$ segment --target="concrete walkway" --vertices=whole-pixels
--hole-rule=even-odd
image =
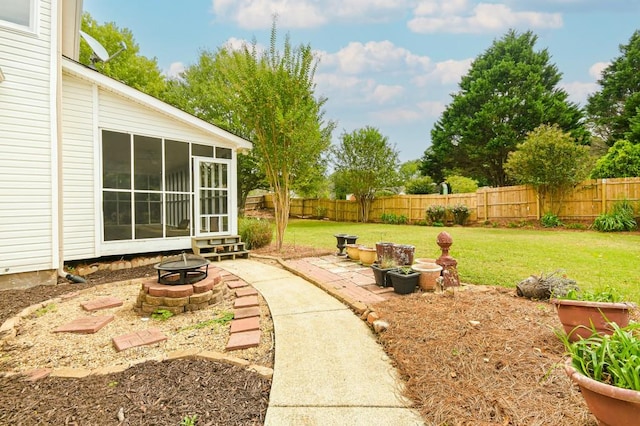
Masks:
[[[312,284],[286,270],[257,261],[240,259],[231,261],[220,262],[219,266],[249,283],[260,292],[268,304],[273,318],[276,344],[273,380],[265,425],[424,425],[418,414],[407,407],[409,403],[401,397],[401,384],[393,367],[368,326],[346,306]]]

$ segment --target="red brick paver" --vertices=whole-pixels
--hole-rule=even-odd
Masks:
[[[236,299],[234,302],[234,308],[247,308],[255,306],[258,306],[258,297],[256,296],[244,296],[246,297],[241,297]]]
[[[236,297],[254,296],[258,294],[257,290],[256,290],[252,287],[243,287],[245,288],[240,288],[236,290],[235,291]]]
[[[53,332],[66,332],[86,334],[91,334],[96,332],[114,319],[114,315],[109,315],[107,316],[85,317],[78,318],[53,330]]]
[[[230,281],[226,282],[227,285],[229,289],[236,289],[244,287],[247,287],[248,285],[245,281],[239,280],[232,280],[234,281]]]
[[[260,315],[260,311],[259,307],[251,307],[247,308],[244,308],[234,309],[234,319],[239,319],[253,317],[259,317]]]
[[[261,335],[260,330],[255,330],[251,331],[242,332],[231,334],[227,345],[226,350],[230,351],[248,348],[258,346],[260,342],[260,337]]]
[[[167,340],[167,338],[158,328],[151,328],[149,329],[135,332],[113,338],[112,340],[117,352],[134,347],[152,344]]]
[[[96,299],[90,301],[82,302],[81,305],[85,311],[92,311],[122,306],[123,305],[123,301],[115,297],[106,297],[102,298]]]
[[[242,332],[253,330],[260,330],[260,317],[249,317],[248,318],[238,319],[234,319],[231,323],[230,333],[232,334]]]

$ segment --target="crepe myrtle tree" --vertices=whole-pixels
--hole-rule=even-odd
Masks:
[[[261,50],[255,40],[251,45],[243,45],[238,51],[227,45],[215,53],[216,70],[210,77],[213,86],[217,87],[219,107],[235,117],[247,131],[253,144],[257,160],[274,195],[276,230],[276,248],[281,250],[289,217],[291,193],[297,189],[308,190],[318,182],[323,174],[325,165],[323,157],[330,145],[331,133],[336,125],[331,121],[325,121],[323,107],[326,99],[315,94],[314,78],[317,62],[310,45],[293,46],[287,35],[282,51],[277,48],[276,26],[274,18],[269,49]]]
[[[394,146],[390,145],[387,137],[383,136],[376,128],[369,126],[349,132],[345,132],[341,135],[339,144],[331,148],[331,153],[336,174],[340,177],[341,182],[354,196],[359,204],[359,218],[363,223],[368,221],[371,204],[375,197],[376,191],[398,185],[398,175],[397,171],[399,163],[398,153]]]

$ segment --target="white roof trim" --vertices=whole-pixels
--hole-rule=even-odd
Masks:
[[[240,149],[252,149],[252,143],[244,139],[209,123],[155,98],[116,80],[106,76],[83,65],[64,57],[63,56],[62,65],[63,70],[77,77],[90,81],[98,86],[130,99],[140,104],[157,111],[170,116],[184,123],[221,138]]]

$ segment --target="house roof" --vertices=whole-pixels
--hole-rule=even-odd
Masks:
[[[62,57],[62,67],[65,72],[95,84],[99,87],[108,90],[144,106],[169,116],[179,121],[205,132],[223,139],[234,145],[239,149],[252,149],[252,143],[244,139],[194,116],[129,86],[66,57]]]

